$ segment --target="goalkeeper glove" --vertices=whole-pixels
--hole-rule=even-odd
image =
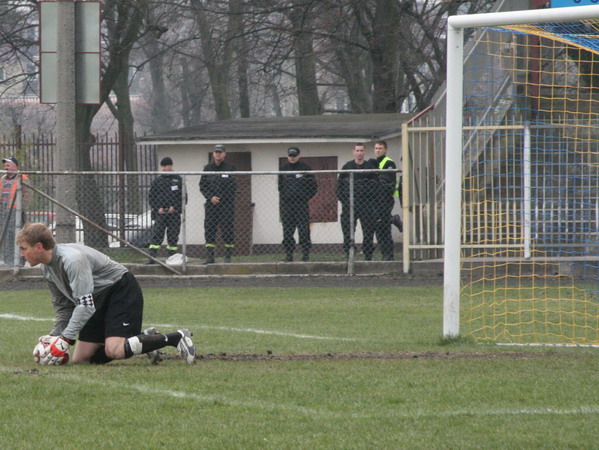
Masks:
[[[43,335],[45,336],[41,336],[38,338],[38,342],[50,344],[52,341],[52,340],[56,338],[58,336],[47,335]]]
[[[58,336],[53,339],[50,344],[47,348],[47,353],[44,357],[40,358],[40,364],[45,365],[58,365],[62,364],[64,359],[69,356],[67,354],[71,345],[75,343],[75,340],[69,339],[62,336]]]

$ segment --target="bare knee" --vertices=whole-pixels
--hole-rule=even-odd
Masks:
[[[72,358],[71,361],[73,364],[88,364],[90,361],[90,356],[84,356],[75,354]]]
[[[125,353],[124,346],[125,338],[119,337],[111,337],[106,339],[105,344],[105,352],[108,357],[114,360],[125,359]]]

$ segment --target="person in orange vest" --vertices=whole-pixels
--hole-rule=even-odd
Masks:
[[[28,175],[19,173],[19,165],[18,160],[13,156],[2,158],[3,168],[6,172],[0,179],[0,228],[1,232],[0,237],[0,255],[5,265],[11,266],[14,264],[15,252],[15,243],[16,229],[17,225],[24,226],[25,222],[25,212],[29,204],[31,190],[22,188],[21,207],[22,214],[20,222],[16,220],[16,213],[18,206],[17,192],[21,186],[21,180],[28,182]]]

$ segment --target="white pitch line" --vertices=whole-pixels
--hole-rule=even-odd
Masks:
[[[349,338],[335,337],[300,334],[275,331],[249,328],[243,328],[219,326],[201,325],[194,328],[203,329],[212,329],[225,331],[229,331],[250,333],[281,336],[303,339],[327,340],[346,341],[360,341],[363,339]],[[169,324],[150,324],[155,327],[167,329],[168,328],[177,328],[177,325]]]
[[[220,326],[201,325],[194,328],[205,329],[212,329],[225,331],[242,332],[277,336],[292,337],[300,339],[328,340],[337,341],[359,341],[362,339],[348,338],[343,338],[311,335],[290,333],[268,330],[245,328],[228,327]],[[10,314],[0,314],[0,319],[18,320],[27,321],[52,321],[52,319],[38,318],[22,316]],[[171,324],[149,324],[155,327],[166,329],[171,328],[177,329],[178,326]]]
[[[416,412],[410,417],[427,418],[434,418],[460,416],[508,416],[531,415],[592,415],[599,414],[599,406],[580,406],[576,408],[567,409],[551,408],[553,407],[540,408],[510,409],[480,409],[431,412]]]
[[[181,391],[151,388],[140,384],[126,385],[120,382],[113,382],[103,379],[85,377],[63,373],[58,370],[43,374],[53,377],[118,389],[127,391],[132,390],[146,394],[196,401],[202,403],[211,404],[218,403],[231,407],[266,410],[284,411],[306,415],[312,417],[321,416],[335,418],[348,418],[359,419],[388,417],[402,419],[434,419],[459,416],[521,416],[544,415],[599,415],[599,406],[580,406],[576,408],[562,409],[552,407],[515,409],[468,409],[441,411],[399,411],[395,410],[381,414],[377,412],[370,414],[363,411],[357,412],[337,412],[320,409],[308,408],[292,404],[282,404],[260,401],[244,401],[233,399],[220,395],[205,395]],[[0,366],[0,372],[11,372],[15,374],[26,371],[20,369]]]
[[[71,375],[57,372],[47,373],[51,376],[75,381],[79,383],[85,382],[85,383],[97,385],[101,387],[108,387],[125,391],[136,391],[144,394],[183,399],[195,401],[206,404],[220,404],[232,407],[241,408],[291,412],[309,416],[313,416],[332,415],[329,411],[313,409],[291,404],[279,404],[261,401],[242,401],[230,398],[220,395],[206,395],[167,389],[157,389],[138,384],[124,384],[120,382],[113,382],[97,378],[93,379],[76,375]],[[2,370],[9,369],[3,367]]]
[[[51,321],[54,319],[39,318],[9,314],[0,314],[0,319],[18,320],[23,321]]]

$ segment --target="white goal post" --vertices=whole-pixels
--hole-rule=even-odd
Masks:
[[[464,117],[465,112],[464,69],[464,43],[465,29],[480,29],[522,24],[575,23],[599,19],[599,6],[577,6],[563,8],[543,9],[469,15],[452,16],[448,18],[447,35],[447,78],[445,166],[445,206],[444,245],[443,338],[452,338],[460,336],[460,324],[461,320],[460,299],[462,292],[462,266],[465,256],[464,252],[465,244],[463,237],[464,217],[463,213],[464,189],[464,144],[468,133],[472,136],[472,131],[464,131],[473,124]],[[596,344],[596,316],[597,296],[594,305],[592,301],[587,305],[589,328],[595,327],[594,335],[586,340],[573,340],[567,342]],[[499,120],[492,126],[496,129],[505,125],[505,121]],[[518,206],[520,216],[531,213]],[[517,227],[526,227],[526,221],[522,220]],[[522,232],[522,236],[530,236],[530,225],[526,235]],[[495,61],[503,61],[499,55]],[[522,129],[526,126],[526,122],[522,121]],[[520,288],[522,293],[529,288]],[[550,342],[561,344],[560,340]],[[523,192],[527,190],[516,187]],[[547,37],[541,34],[541,39]],[[565,45],[562,40],[559,45]],[[521,198],[517,200],[523,203]],[[500,320],[506,321],[505,317]]]

